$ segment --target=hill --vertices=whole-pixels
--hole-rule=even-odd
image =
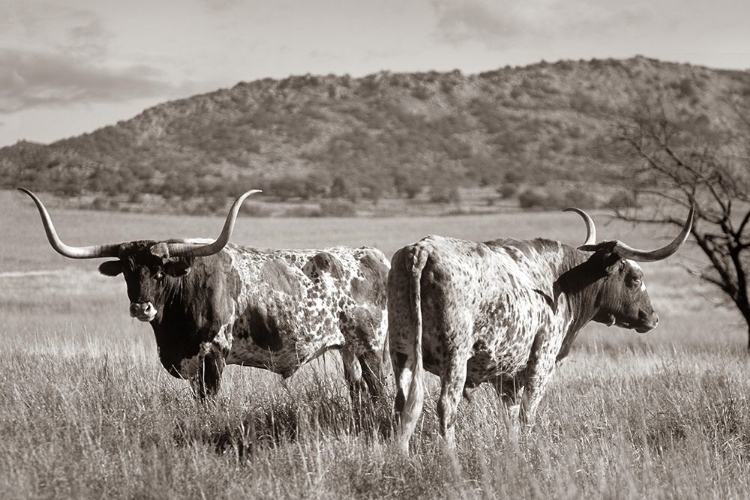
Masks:
[[[712,69],[637,57],[626,60],[562,61],[507,68],[468,76],[457,71],[402,74],[383,72],[363,77],[307,75],[239,83],[233,87],[155,106],[129,120],[47,145],[22,142],[0,149],[0,187],[22,186],[59,195],[69,205],[127,209],[208,212],[223,210],[228,198],[250,187],[264,189],[270,201],[313,203],[324,199],[323,212],[347,214],[365,202],[372,204],[382,199],[420,199],[441,203],[458,201],[462,188],[505,186],[496,198],[516,196],[518,187],[564,182],[585,186],[599,181],[598,166],[614,161],[608,151],[608,128],[612,122],[625,117],[643,95],[661,95],[683,120],[717,132],[732,130],[732,107],[737,98],[750,98],[750,73]],[[303,213],[285,205],[288,213]],[[267,213],[257,204],[257,214]]]

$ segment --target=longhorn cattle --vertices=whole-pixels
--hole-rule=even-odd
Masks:
[[[63,256],[76,259],[110,257],[116,259],[102,263],[98,269],[106,276],[124,275],[130,304],[130,315],[152,326],[156,339],[160,361],[172,376],[189,380],[196,394],[201,397],[215,395],[219,389],[222,372],[227,363],[263,368],[288,378],[302,365],[331,349],[341,349],[346,381],[354,398],[364,391],[376,399],[382,392],[381,358],[387,330],[386,283],[389,262],[379,250],[367,247],[355,248],[337,247],[320,250],[265,250],[228,244],[240,206],[247,196],[258,191],[249,191],[238,198],[231,208],[220,236],[214,241],[200,240],[138,241],[87,247],[71,247],[60,241],[44,204],[31,191],[20,189],[33,199],[39,211],[51,246]]]
[[[534,415],[557,362],[564,358],[580,329],[590,321],[648,332],[659,322],[645,287],[642,270],[636,262],[662,260],[675,253],[690,234],[693,218],[692,207],[682,230],[669,245],[654,251],[638,250],[616,240],[597,243],[594,223],[585,212],[572,208],[585,220],[588,235],[584,245],[576,249],[559,242],[542,239],[528,240],[500,239],[482,243],[438,236],[429,236],[396,252],[388,278],[388,307],[390,352],[397,388],[394,412],[399,422],[399,445],[406,450],[423,405],[422,377],[425,369],[441,378],[441,392],[438,404],[440,431],[448,446],[454,446],[456,412],[462,393],[486,381],[491,382],[507,408],[514,426],[533,423]]]

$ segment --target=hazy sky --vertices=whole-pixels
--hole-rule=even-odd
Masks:
[[[201,0],[0,0],[0,147],[21,139],[48,142],[82,133],[132,117],[148,107],[164,101],[232,86],[241,81],[308,73],[364,75],[382,70],[397,72],[458,69],[470,73],[557,59],[624,58],[639,54],[665,60],[736,69],[750,69],[750,2],[743,0],[653,0],[649,1],[595,0]]]

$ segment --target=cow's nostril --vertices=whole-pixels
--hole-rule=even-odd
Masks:
[[[131,303],[130,306],[129,311],[131,316],[136,316],[143,313],[148,307],[150,304],[135,303]]]
[[[659,320],[657,313],[653,312],[647,312],[643,310],[639,310],[639,319],[641,323],[654,327],[658,324]]]

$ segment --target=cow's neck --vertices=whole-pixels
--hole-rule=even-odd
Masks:
[[[183,322],[188,319],[196,323],[195,327],[200,328],[207,322],[212,322],[216,307],[221,300],[220,294],[228,288],[226,282],[232,275],[229,268],[230,260],[220,255],[199,258],[194,261],[188,274],[179,278],[171,279],[166,283],[163,291],[162,302],[163,313],[156,318],[161,325],[175,321]]]
[[[604,278],[606,274],[599,263],[591,260],[592,254],[563,245],[548,262],[550,266],[551,275],[555,277],[553,287],[557,306],[565,304],[565,310],[558,312],[566,315],[567,328],[558,359],[565,356],[580,330],[593,319],[597,312],[598,297]],[[561,300],[562,295],[565,300]]]

